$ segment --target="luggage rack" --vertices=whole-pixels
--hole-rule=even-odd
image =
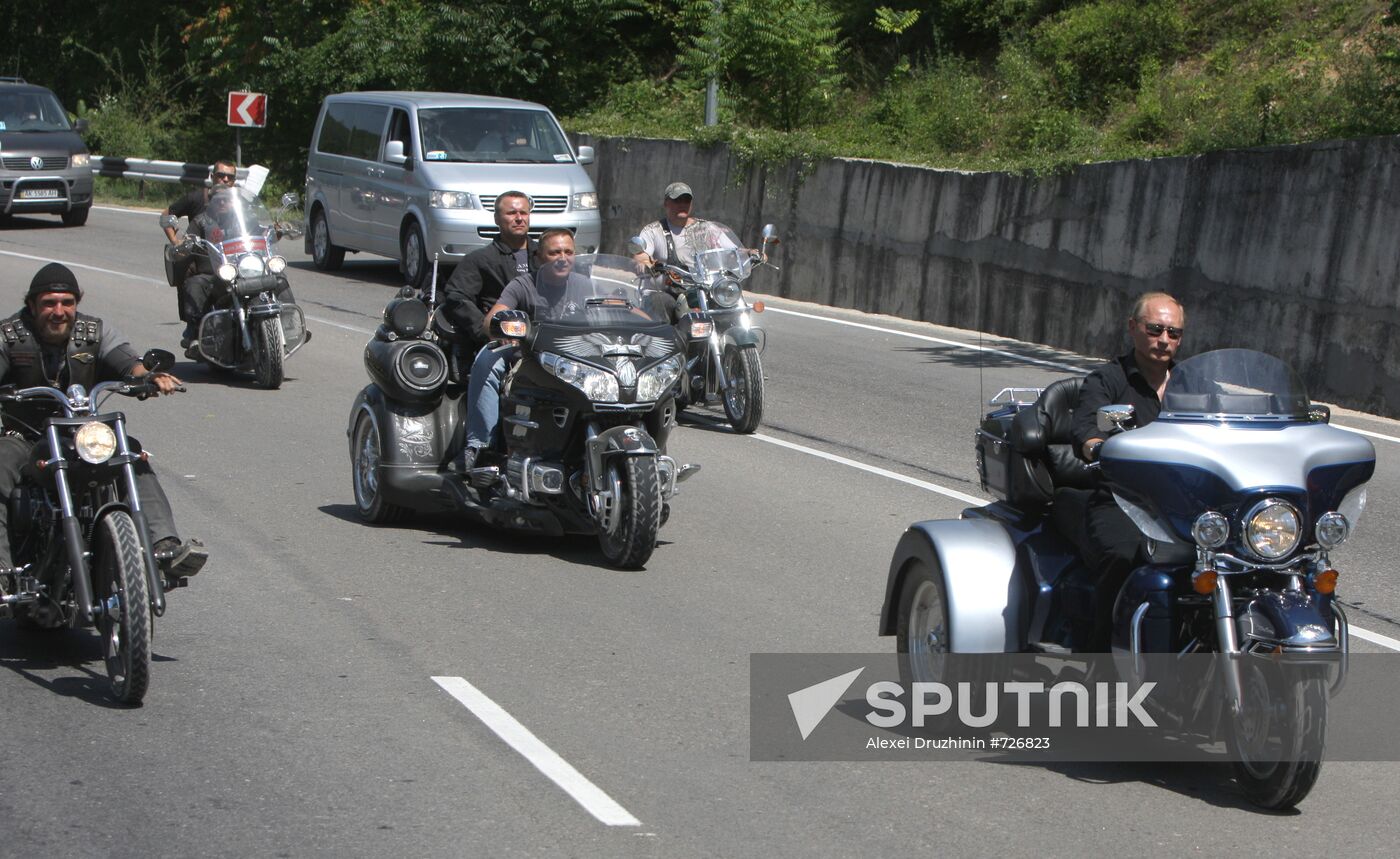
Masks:
[[[1045,389],[1039,388],[1026,388],[1008,387],[1001,390],[988,401],[988,405],[994,406],[1011,404],[1024,405],[1033,405]]]

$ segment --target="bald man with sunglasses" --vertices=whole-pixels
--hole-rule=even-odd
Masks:
[[[1162,398],[1184,333],[1185,315],[1183,306],[1170,294],[1149,291],[1138,298],[1126,323],[1133,350],[1106,363],[1085,377],[1073,416],[1072,436],[1077,454],[1090,463],[1097,461],[1105,436],[1097,427],[1097,410],[1104,405],[1125,404],[1134,406],[1136,427],[1144,426],[1159,417]],[[1087,544],[1085,560],[1099,572],[1095,597],[1095,626],[1090,649],[1096,652],[1108,652],[1112,606],[1125,579],[1139,563],[1145,538],[1137,527],[1118,506],[1107,486],[1099,487],[1090,501],[1086,519]]]

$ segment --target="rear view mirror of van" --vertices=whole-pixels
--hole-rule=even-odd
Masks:
[[[593,163],[595,159],[594,147],[589,146],[579,146],[577,153],[577,160],[579,164],[584,165]]]
[[[404,143],[399,140],[390,140],[385,145],[385,160],[394,164],[405,165],[408,159],[404,151]]]

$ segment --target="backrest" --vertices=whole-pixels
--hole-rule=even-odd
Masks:
[[[1026,409],[1016,416],[1011,433],[1012,446],[1029,460],[1041,464],[1053,489],[1068,487],[1086,489],[1094,488],[1098,482],[1098,472],[1092,469],[1077,456],[1073,448],[1072,428],[1084,377],[1072,377],[1054,382],[1044,390],[1032,408]]]

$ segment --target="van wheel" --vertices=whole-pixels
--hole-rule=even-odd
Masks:
[[[61,214],[62,223],[67,227],[82,226],[87,222],[91,206],[90,204],[71,209],[67,212]]]
[[[318,207],[312,217],[312,248],[313,262],[316,268],[323,271],[332,271],[338,269],[344,263],[345,249],[331,243],[328,226],[323,210]]]
[[[420,226],[415,222],[410,221],[403,231],[401,238],[401,268],[405,284],[417,290],[422,289],[426,282],[429,265],[427,258],[426,245]]]

